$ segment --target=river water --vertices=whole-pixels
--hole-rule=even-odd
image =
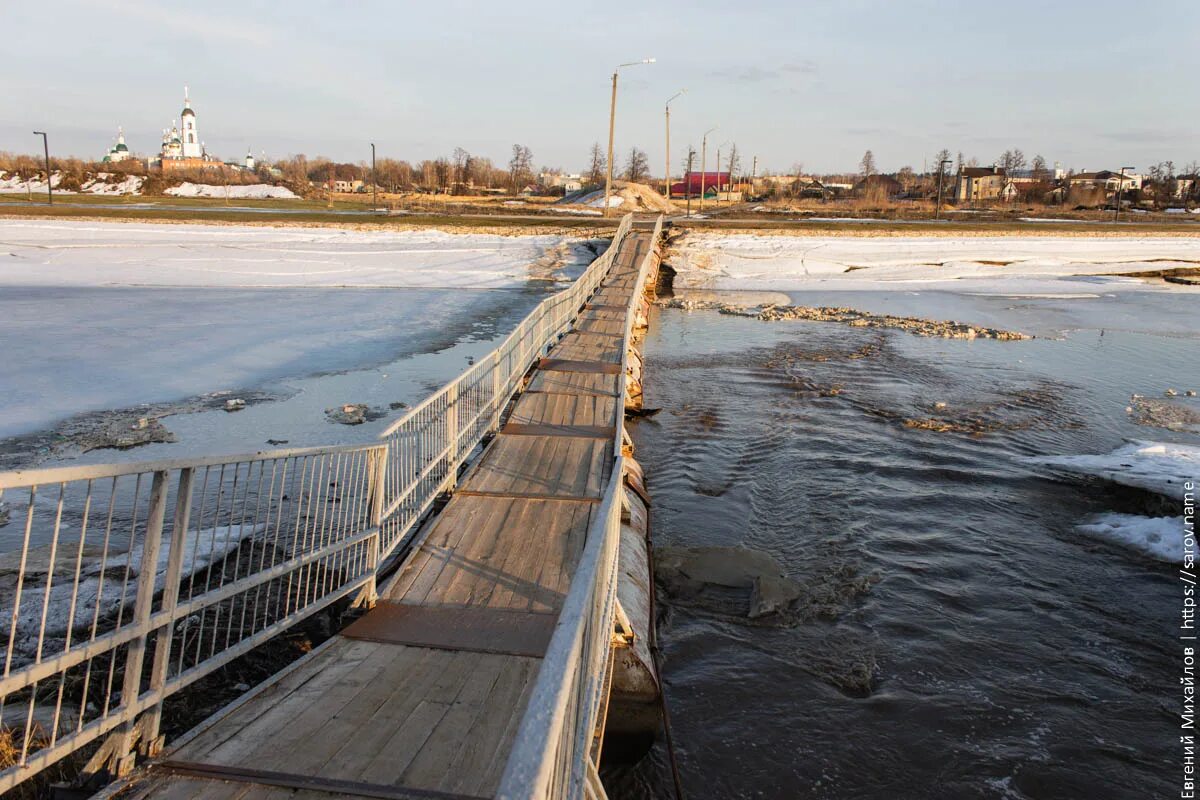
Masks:
[[[796,293],[792,302],[830,302],[896,313],[914,304],[942,308],[941,317],[1005,325],[1039,336],[1022,342],[945,340],[817,322],[763,322],[705,311],[655,309],[646,345],[646,405],[664,410],[633,433],[653,498],[652,527],[657,550],[699,545],[752,548],[772,555],[816,599],[803,614],[751,622],[739,610],[659,591],[663,671],[684,787],[689,798],[1109,798],[1174,796],[1178,783],[1178,588],[1171,565],[1077,531],[1076,524],[1094,512],[1165,513],[1161,499],[1104,483],[1056,476],[1020,460],[1023,456],[1109,452],[1129,438],[1198,443],[1196,434],[1136,426],[1125,410],[1132,392],[1155,396],[1200,382],[1194,293],[1133,294],[1105,309],[1092,300],[976,298],[843,293],[835,298]],[[605,779],[613,798],[673,797],[663,746],[634,767],[606,766]],[[1069,303],[1090,304],[1086,323]],[[943,424],[933,431],[916,425],[932,418]]]

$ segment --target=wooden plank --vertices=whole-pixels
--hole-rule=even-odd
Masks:
[[[390,732],[366,730],[362,734],[381,740],[383,745],[372,759],[353,767],[361,780],[374,783],[398,785],[398,778],[422,750],[435,727],[446,714],[472,675],[486,665],[504,661],[511,657],[469,653],[455,653],[439,651],[440,657],[435,664],[437,677],[429,687],[421,692],[420,699],[404,722]],[[470,735],[469,731],[459,731],[460,736]]]
[[[436,580],[426,580],[424,573],[416,581],[395,584],[382,599],[386,601],[457,606],[515,607],[537,612],[557,611],[569,585],[569,578],[581,553],[595,508],[594,504],[557,500],[514,499],[456,495],[456,501],[493,510],[480,525],[473,527],[469,539],[463,542],[446,567],[436,573]],[[456,525],[445,529],[439,524],[430,533],[429,541],[435,543],[452,535]],[[556,561],[548,570],[545,560],[552,557]],[[463,512],[455,512],[454,519],[465,518]]]
[[[549,351],[546,358],[573,361],[595,361],[620,364],[625,348],[624,339],[604,335],[584,333],[572,333],[563,337],[557,345]]]
[[[438,789],[446,775],[446,767],[462,749],[464,741],[489,735],[494,736],[499,727],[494,721],[506,718],[509,714],[496,713],[505,707],[487,702],[503,674],[524,671],[515,658],[482,664],[452,703],[451,708],[432,731],[421,750],[400,776],[398,781],[401,785],[431,789]],[[464,775],[483,772],[487,764],[460,764]],[[468,737],[461,736],[463,730],[471,731]]]
[[[173,756],[182,760],[193,761],[221,760],[227,752],[240,750],[247,741],[252,742],[268,735],[292,718],[291,703],[296,702],[302,707],[323,695],[330,680],[343,673],[350,673],[360,668],[377,649],[374,645],[346,640],[330,646],[317,658],[286,676],[277,686],[263,692],[250,702],[235,710],[214,727],[175,752]]]
[[[497,436],[476,467],[461,484],[461,490],[513,496],[584,498],[599,498],[612,466],[612,444],[603,440],[562,436],[506,436],[502,434]]]
[[[509,418],[509,423],[527,425],[572,426],[614,426],[617,419],[617,400],[613,397],[594,396],[557,393],[536,393],[523,395],[514,406]]]
[[[592,394],[616,397],[620,391],[622,378],[617,374],[570,372],[543,369],[536,372],[527,389],[525,394],[544,392],[567,394]]]
[[[291,694],[256,726],[246,728],[201,759],[181,753],[172,756],[181,760],[238,765],[251,765],[271,768],[288,765],[304,742],[313,741],[321,727],[354,701],[363,690],[371,685],[394,657],[392,649],[385,645],[350,641],[352,645],[370,653],[360,664],[333,662],[305,686],[315,691]],[[237,730],[238,726],[235,713],[225,724]]]
[[[578,361],[549,358],[542,358],[539,362],[539,369],[569,372],[578,372],[613,375],[621,374],[621,364],[617,363],[593,361]]]
[[[507,511],[508,507],[489,498],[480,498],[456,493],[441,514],[416,552],[410,556],[402,568],[400,576],[383,599],[422,602],[455,560],[487,560],[492,549],[496,546],[494,534]]]
[[[181,775],[198,777],[200,783],[217,783],[247,788],[236,796],[241,796],[256,788],[271,790],[279,788],[322,792],[330,795],[375,798],[386,800],[482,800],[463,795],[401,787],[395,787],[356,781],[252,768],[231,769],[220,766],[194,762],[164,761],[155,766],[156,770]]]
[[[504,670],[493,686],[487,704],[489,708],[510,709],[508,716],[492,713],[482,716],[476,721],[472,736],[463,739],[458,751],[448,762],[437,788],[444,790],[491,797],[496,793],[502,772],[495,772],[495,764],[505,765],[519,725],[528,703],[541,662],[533,659],[509,659]]]

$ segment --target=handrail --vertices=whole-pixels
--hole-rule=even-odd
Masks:
[[[24,731],[15,741],[18,763],[0,771],[0,794],[110,732],[98,755],[113,774],[123,775],[133,766],[135,745],[151,756],[163,746],[159,731],[163,699],[337,600],[357,595],[358,602],[373,602],[380,569],[441,493],[454,486],[459,470],[499,421],[528,371],[568,328],[609,270],[632,225],[632,213],[623,218],[608,249],[567,288],[542,300],[493,351],[388,426],[377,443],[274,450],[245,454],[0,472],[0,511],[16,526],[21,544],[13,605],[0,621],[8,633],[0,676],[0,731]]]

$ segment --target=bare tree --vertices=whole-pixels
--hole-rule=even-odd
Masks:
[[[437,188],[443,193],[447,192],[452,173],[452,164],[444,158],[440,158],[433,162],[434,173]]]
[[[607,162],[605,152],[597,141],[591,146],[589,166],[587,174],[587,184],[593,186],[598,185],[604,181],[606,176]]]
[[[731,143],[729,153],[727,164],[730,177],[729,181],[731,190],[734,182],[734,176],[739,168],[741,167],[740,156],[736,143]]]
[[[648,158],[645,152],[633,146],[630,151],[626,164],[624,175],[625,179],[631,182],[641,182],[649,175],[649,165]]]
[[[454,192],[460,194],[465,193],[468,186],[473,185],[473,177],[474,167],[471,155],[463,147],[456,147],[452,155]]]
[[[934,162],[935,172],[940,173],[944,167],[941,166],[943,162],[951,160],[951,152],[947,149],[944,148],[935,155]]]
[[[1007,175],[1011,176],[1016,172],[1025,168],[1026,162],[1024,154],[1018,149],[1015,148],[1010,150],[1005,151],[998,160],[996,164],[1004,169]]]
[[[867,178],[877,173],[875,159],[871,150],[867,150],[860,161],[859,170],[863,178]]]
[[[532,179],[533,157],[531,149],[525,145],[514,144],[512,150],[512,157],[509,163],[509,183],[511,191],[516,192]]]
[[[906,165],[899,170],[897,174],[897,179],[905,192],[910,192],[916,183],[916,174],[911,166]]]
[[[1043,156],[1037,153],[1032,160],[1031,169],[1032,176],[1037,182],[1049,180],[1050,174],[1047,164]]]

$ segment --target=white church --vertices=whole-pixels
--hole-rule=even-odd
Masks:
[[[188,88],[184,86],[184,104],[178,122],[173,121],[171,128],[163,130],[161,147],[157,158],[151,160],[151,165],[160,167],[165,171],[176,169],[215,168],[222,166],[222,162],[207,152],[204,142],[199,136],[196,113],[191,106]],[[230,162],[227,166],[249,169],[253,169],[255,162],[252,155],[248,152],[245,161],[241,164]]]

